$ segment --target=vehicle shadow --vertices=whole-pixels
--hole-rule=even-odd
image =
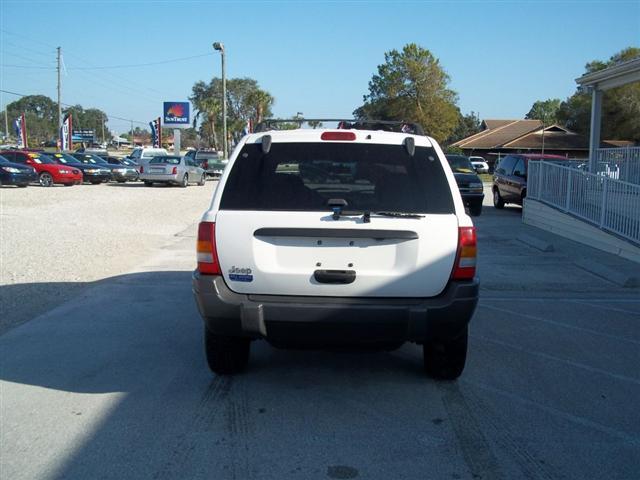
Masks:
[[[261,341],[253,343],[250,370],[234,377],[217,377],[208,370],[203,352],[202,323],[190,290],[190,271],[159,271],[123,275],[85,285],[73,299],[0,337],[1,374],[5,409],[14,422],[45,424],[47,418],[67,418],[70,398],[78,422],[85,422],[80,444],[65,446],[63,437],[50,430],[28,430],[37,436],[21,440],[45,441],[46,448],[70,453],[56,472],[49,472],[48,478],[247,478],[255,476],[244,470],[247,462],[235,457],[242,449],[238,442],[251,442],[256,449],[263,442],[280,442],[269,437],[279,430],[278,424],[290,417],[293,437],[280,438],[282,448],[295,448],[295,438],[307,431],[306,419],[322,430],[331,430],[333,421],[344,434],[360,421],[397,430],[400,424],[394,420],[400,412],[421,417],[427,409],[426,421],[443,414],[401,394],[407,388],[422,392],[426,398],[438,395],[438,385],[423,375],[420,351],[414,346],[403,347],[400,351],[376,353],[278,350]],[[99,413],[101,398],[118,398],[103,415]],[[31,394],[31,387],[45,387],[49,393],[44,397]],[[19,289],[37,295],[41,287],[32,283]],[[10,296],[17,287],[1,286],[3,296]],[[49,288],[62,290],[70,284],[49,284]],[[211,447],[217,444],[218,453],[212,456]],[[31,405],[35,412],[19,405]]]

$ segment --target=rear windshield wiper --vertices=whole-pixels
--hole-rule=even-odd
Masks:
[[[372,212],[371,214],[373,215],[393,217],[402,218],[424,218],[425,215],[418,214],[414,213],[401,212],[389,211],[380,211],[376,212]]]
[[[371,216],[382,216],[396,218],[411,218],[415,219],[424,218],[425,215],[404,212],[386,211],[370,212],[372,211],[359,211],[348,210],[340,212],[340,215],[345,216],[351,216],[362,215],[362,219],[363,223],[370,223]]]

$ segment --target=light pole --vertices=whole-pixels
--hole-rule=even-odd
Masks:
[[[222,85],[223,107],[223,149],[224,159],[228,158],[228,151],[227,128],[227,110],[226,87],[225,64],[225,52],[223,43],[219,42],[212,43],[214,49],[221,52]]]

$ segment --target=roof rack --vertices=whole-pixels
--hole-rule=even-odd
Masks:
[[[415,122],[369,119],[317,119],[296,118],[292,119],[266,119],[256,125],[254,129],[254,133],[258,133],[273,130],[279,130],[278,124],[297,124],[300,126],[304,123],[338,122],[338,129],[376,130],[380,130],[392,132],[405,133],[417,135],[425,135],[424,131],[421,125]]]

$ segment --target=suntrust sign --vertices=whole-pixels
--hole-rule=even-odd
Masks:
[[[163,107],[163,126],[170,128],[188,128],[191,126],[190,117],[190,106],[189,102],[164,102]]]

